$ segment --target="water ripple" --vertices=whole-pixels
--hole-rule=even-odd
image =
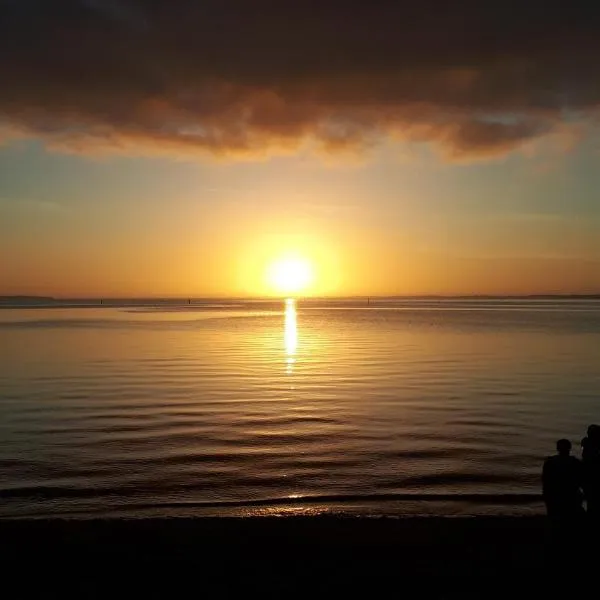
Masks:
[[[0,310],[0,495],[0,516],[21,515],[36,510],[46,514],[102,514],[103,509],[136,511],[151,507],[171,507],[174,511],[214,509],[216,515],[228,507],[389,503],[381,511],[404,510],[393,503],[417,500],[436,502],[438,512],[452,499],[471,504],[509,505],[538,503],[540,463],[559,437],[571,437],[576,448],[589,422],[599,420],[597,399],[600,386],[600,303],[466,302],[402,301],[368,308],[354,304],[325,307],[308,301],[297,307],[294,344],[284,330],[289,319],[273,303],[260,307],[244,304],[196,307],[95,308]]]

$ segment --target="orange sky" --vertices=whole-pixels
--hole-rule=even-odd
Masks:
[[[538,169],[541,159],[519,156],[503,162],[456,167],[429,155],[399,164],[393,154],[399,147],[359,163],[328,164],[317,157],[295,156],[256,162],[175,162],[164,159],[94,159],[53,154],[28,144],[0,150],[0,162],[20,164],[2,184],[7,188],[0,202],[0,294],[35,294],[67,297],[196,296],[260,296],[285,293],[268,282],[269,267],[275,262],[290,256],[309,262],[313,272],[311,284],[300,295],[362,295],[596,293],[600,291],[600,218],[592,193],[577,180],[565,190],[564,176],[581,167],[587,154],[564,158],[560,166],[548,171]],[[39,182],[32,186],[25,164],[39,172]],[[579,194],[577,204],[568,193]],[[589,172],[590,182],[599,177]]]

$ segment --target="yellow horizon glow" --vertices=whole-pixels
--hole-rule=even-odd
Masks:
[[[334,244],[318,231],[310,234],[258,234],[238,242],[238,252],[235,259],[237,276],[235,284],[241,295],[253,297],[277,297],[285,299],[291,297],[317,297],[338,294],[341,288],[341,276],[343,265],[338,258],[338,244]]]
[[[515,255],[505,256],[503,245],[509,234],[508,225],[497,234],[471,236],[431,229],[431,240],[418,228],[407,227],[389,232],[372,223],[363,211],[350,211],[339,219],[294,212],[294,207],[279,208],[273,203],[259,212],[253,203],[232,205],[225,204],[211,217],[210,228],[198,228],[194,212],[182,213],[182,221],[153,220],[145,227],[131,231],[112,220],[109,229],[96,230],[76,212],[66,213],[34,235],[22,235],[22,221],[0,238],[1,254],[11,259],[0,262],[0,295],[38,295],[62,298],[205,297],[262,298],[412,295],[479,295],[596,294],[600,288],[600,247],[587,229],[548,219],[542,222],[539,241],[529,219],[515,229]],[[307,261],[310,266],[310,280],[307,284],[303,268],[291,268],[292,276],[273,264],[289,260]],[[546,254],[548,245],[563,232],[564,241],[555,254]],[[46,219],[32,222],[32,227],[45,227]]]
[[[301,257],[285,257],[277,260],[270,264],[268,268],[267,277],[268,285],[274,292],[286,295],[294,295],[305,292],[309,292],[310,288],[314,281],[314,267],[308,259]]]

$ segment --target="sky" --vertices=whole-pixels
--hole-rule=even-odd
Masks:
[[[216,0],[0,0],[0,295],[25,294],[66,297],[199,296],[259,296],[280,294],[267,275],[273,263],[301,259],[313,269],[306,295],[531,294],[600,293],[600,87],[596,58],[600,53],[600,11],[589,2],[448,2]]]

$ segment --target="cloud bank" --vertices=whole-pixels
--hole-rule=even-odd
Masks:
[[[430,144],[451,160],[487,159],[523,149],[548,136],[569,141],[573,132],[595,122],[600,104],[600,79],[597,75],[597,58],[600,54],[600,11],[594,3],[541,0],[441,1],[235,0],[0,0],[0,136],[41,136],[51,148],[79,152],[173,153],[183,155],[251,156],[290,151],[307,146],[331,152],[368,148],[390,138]]]

